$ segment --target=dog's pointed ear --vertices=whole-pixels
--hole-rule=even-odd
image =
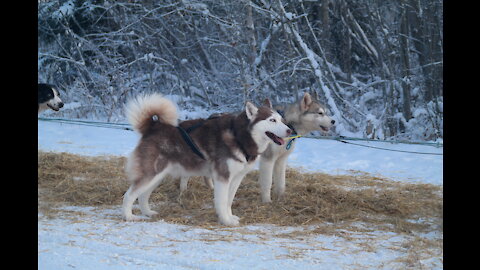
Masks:
[[[300,101],[300,108],[302,112],[303,112],[307,111],[310,107],[313,101],[312,102],[312,98],[308,92],[306,92],[303,97]]]
[[[252,103],[247,101],[246,104],[245,108],[247,117],[250,120],[254,119],[256,116],[258,112],[258,108]]]
[[[265,99],[263,104],[271,109],[272,109],[272,105],[269,99],[267,98]]]

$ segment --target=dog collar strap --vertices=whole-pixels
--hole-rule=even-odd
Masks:
[[[286,125],[292,130],[292,136],[288,137],[289,141],[286,146],[287,151],[288,150],[290,149],[292,144],[293,144],[293,141],[297,138],[301,137],[301,135],[298,135],[298,134],[292,124],[291,123]]]
[[[292,144],[295,139],[302,137],[301,135],[293,135],[293,136],[286,138],[290,140],[289,141],[286,146],[287,151],[288,150],[290,149]]]
[[[291,140],[287,143],[286,148],[288,151],[290,149],[293,142],[296,138],[292,138],[294,139],[289,139]]]

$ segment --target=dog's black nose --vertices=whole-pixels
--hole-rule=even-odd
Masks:
[[[62,108],[64,105],[61,101],[58,105],[59,108]]]
[[[332,126],[335,122],[335,120],[332,120],[331,122]]]

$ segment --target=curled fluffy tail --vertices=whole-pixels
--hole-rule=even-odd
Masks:
[[[152,119],[155,115],[161,123],[177,126],[178,124],[178,115],[176,107],[173,102],[165,98],[161,95],[157,93],[139,96],[127,102],[125,109],[127,118],[129,122],[138,133],[144,134],[149,128],[154,120]]]

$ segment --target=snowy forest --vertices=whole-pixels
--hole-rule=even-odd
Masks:
[[[274,105],[294,102],[306,92],[314,93],[328,108],[337,125],[330,134],[377,139],[395,139],[421,141],[437,141],[443,139],[443,0],[401,0],[393,1],[371,0],[199,0],[144,1],[128,0],[69,0],[51,1],[38,1],[38,81],[56,85],[66,105],[63,109],[48,116],[72,118],[97,119],[113,122],[125,122],[123,111],[126,100],[140,93],[159,92],[175,100],[181,110],[196,116],[200,110],[206,118],[210,113],[240,111],[247,100],[259,104],[268,96]]]

